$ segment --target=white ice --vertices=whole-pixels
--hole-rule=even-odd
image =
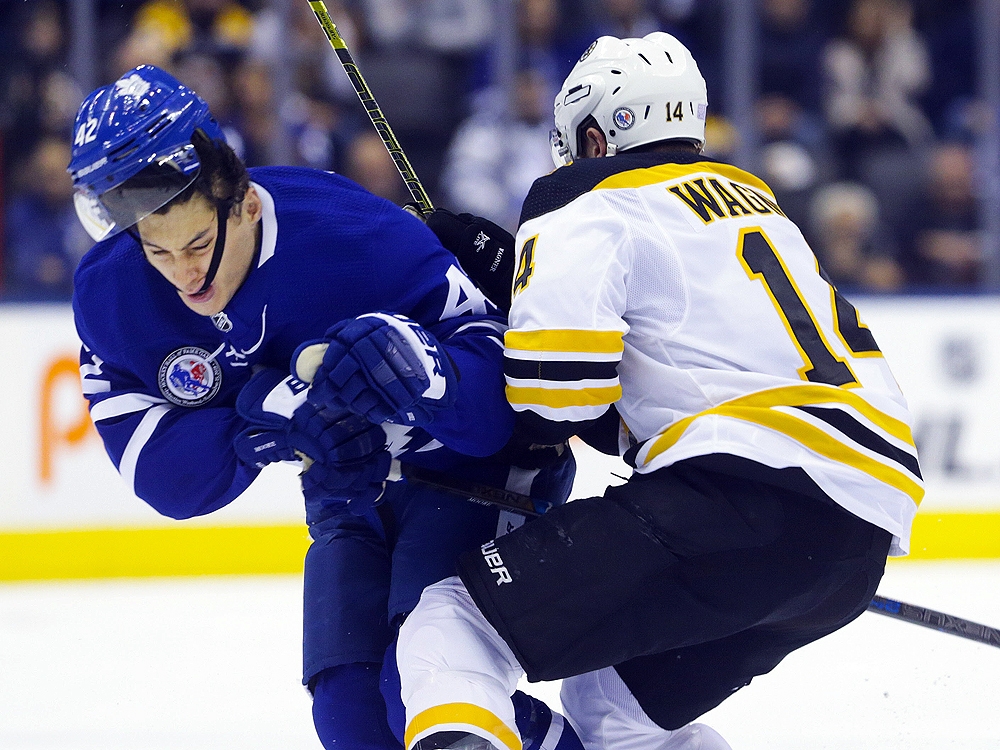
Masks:
[[[322,750],[312,730],[309,697],[300,684],[301,582],[297,576],[267,576],[0,584],[0,750]],[[1000,650],[868,612],[839,632],[791,655],[770,674],[760,677],[703,718],[740,750],[1000,750]],[[935,563],[892,562],[879,590],[883,595],[1000,627],[1000,561]],[[555,702],[558,686],[545,684],[526,688]],[[581,479],[599,467],[584,463]]]
[[[0,587],[0,749],[14,750],[320,750],[311,727],[308,696],[299,684],[301,585],[296,576],[7,584]],[[727,737],[735,750],[997,750],[1000,746],[1000,649],[868,613],[841,631],[790,656],[773,673],[759,678],[704,718]],[[899,563],[891,564],[880,590],[887,595],[995,626],[1000,625],[1000,562],[982,563]],[[545,698],[557,695],[552,684],[528,687]]]

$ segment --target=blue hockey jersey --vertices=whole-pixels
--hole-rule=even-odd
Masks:
[[[248,276],[223,312],[208,318],[185,307],[174,287],[146,261],[139,243],[126,232],[98,244],[85,256],[75,274],[74,315],[82,343],[81,368],[83,390],[108,454],[134,493],[164,515],[179,519],[208,513],[229,503],[249,486],[259,470],[238,461],[231,442],[246,425],[233,408],[238,393],[258,364],[289,371],[290,358],[299,343],[321,337],[333,323],[373,311],[397,312],[412,318],[437,337],[454,361],[459,378],[456,405],[424,429],[387,426],[391,451],[402,460],[438,470],[461,469],[468,456],[488,456],[503,447],[513,430],[513,413],[505,400],[501,344],[505,320],[421,221],[340,176],[307,168],[271,167],[250,170],[251,179],[263,202],[260,249]]]

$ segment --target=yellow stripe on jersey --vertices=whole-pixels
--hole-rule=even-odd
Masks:
[[[520,387],[507,385],[506,392],[508,402],[513,405],[542,406],[552,408],[558,408],[588,406],[604,406],[615,402],[621,398],[622,390],[620,385],[609,387],[569,389],[565,388],[553,389],[533,387]]]
[[[640,460],[646,465],[677,443],[692,422],[703,416],[712,415],[728,416],[764,426],[791,437],[814,452],[853,467],[907,494],[918,504],[924,495],[923,487],[907,475],[847,446],[804,420],[783,412],[772,410],[777,406],[791,407],[829,403],[842,403],[850,406],[887,433],[911,446],[915,445],[908,425],[879,411],[854,392],[827,386],[810,385],[769,389],[732,400],[683,419],[673,424],[651,443]]]
[[[770,198],[774,199],[774,192],[764,181],[752,174],[731,165],[705,161],[689,164],[667,164],[618,173],[600,182],[594,189],[636,188],[702,173],[716,174],[737,182],[753,186],[767,193]]]
[[[456,725],[463,725],[484,731],[501,742],[506,750],[522,750],[521,738],[490,711],[477,705],[464,703],[449,703],[429,708],[416,715],[406,728],[404,742],[406,748],[410,748],[418,736],[431,729],[441,727],[440,731],[451,731],[444,728]]]
[[[580,329],[552,329],[531,331],[509,330],[505,333],[505,346],[509,349],[521,351],[550,352],[574,352],[620,354],[624,351],[622,331],[600,331]]]

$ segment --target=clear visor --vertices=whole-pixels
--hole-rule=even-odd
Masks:
[[[192,184],[199,174],[201,165],[193,145],[187,144],[164,156],[160,156],[134,176],[122,183],[99,194],[91,186],[81,185],[75,189],[74,202],[77,215],[87,232],[96,242],[111,237],[132,226],[168,203]]]
[[[552,159],[556,168],[567,166],[573,162],[572,155],[566,140],[558,129],[551,129],[549,135]]]

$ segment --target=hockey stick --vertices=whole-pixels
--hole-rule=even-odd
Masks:
[[[868,607],[868,611],[873,612],[989,645],[1000,648],[1000,629],[984,625],[926,608],[902,602],[876,595]]]
[[[322,0],[308,0],[309,4],[333,49],[334,49],[366,110],[371,121],[386,147],[410,193],[417,208],[424,215],[430,213],[434,208],[427,193],[413,169],[354,60]]]
[[[404,464],[393,458],[388,481],[397,481],[402,477],[411,482],[435,488],[468,500],[488,504],[529,516],[539,516],[545,509],[538,509],[530,496],[480,483]],[[303,382],[311,384],[327,350],[327,344],[319,343],[307,347],[300,352],[294,366],[296,375]],[[299,454],[307,471],[311,462],[308,456]]]
[[[530,496],[508,490],[455,477],[408,465],[399,464],[400,475],[409,481],[434,488],[479,503],[492,505],[530,517],[540,516],[545,510],[539,510]],[[394,459],[394,467],[399,462]]]

